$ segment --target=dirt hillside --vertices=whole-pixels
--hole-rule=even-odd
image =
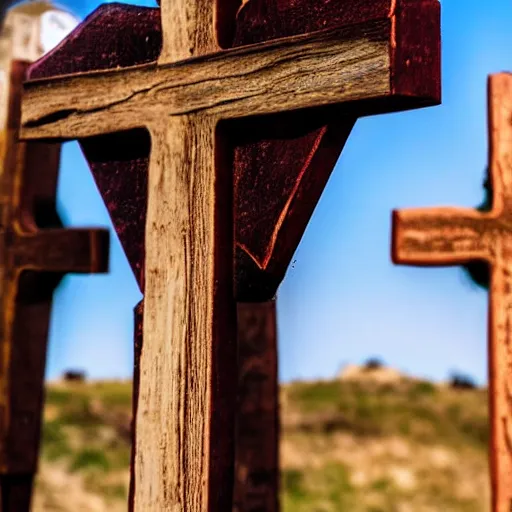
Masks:
[[[413,379],[377,380],[352,378],[312,383],[297,383],[283,386],[281,390],[282,422],[281,460],[282,472],[282,512],[419,512],[436,511],[484,512],[488,510],[489,494],[487,459],[487,410],[485,389],[457,390]],[[48,386],[41,465],[33,508],[34,512],[114,512],[126,510],[130,448],[131,382],[104,382],[99,383],[52,384]]]

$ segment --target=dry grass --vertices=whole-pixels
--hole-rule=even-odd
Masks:
[[[281,394],[283,432],[281,450],[283,512],[418,512],[437,511],[484,512],[488,510],[489,496],[487,469],[487,411],[485,390],[458,391],[424,382],[410,380],[391,385],[338,381],[290,384],[282,387]],[[99,383],[49,386],[45,414],[41,470],[38,479],[34,510],[38,512],[54,511],[113,512],[125,510],[128,486],[129,440],[131,409],[130,383]]]

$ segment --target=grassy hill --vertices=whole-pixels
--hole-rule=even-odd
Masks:
[[[404,380],[394,384],[337,381],[289,384],[281,388],[282,424],[281,460],[282,472],[282,512],[418,512],[437,511],[484,512],[488,510],[489,494],[487,459],[487,399],[485,390],[456,390],[420,381]],[[130,449],[131,383],[50,384],[47,393],[41,465],[33,511],[114,512],[126,510]]]

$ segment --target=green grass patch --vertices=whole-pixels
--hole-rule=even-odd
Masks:
[[[113,484],[111,485],[106,485],[102,487],[103,494],[108,498],[116,500],[126,500],[128,497],[128,492],[127,487],[123,484]]]
[[[45,400],[48,405],[65,406],[71,402],[73,398],[73,396],[71,392],[67,390],[56,389],[52,388],[46,388]]]
[[[376,491],[383,492],[389,490],[392,486],[392,482],[387,478],[380,478],[371,483],[371,488]]]
[[[303,474],[300,470],[291,469],[289,470],[285,470],[281,473],[281,477],[282,487],[285,493],[289,494],[295,498],[300,498],[304,495],[303,482]]]
[[[428,396],[435,395],[437,391],[436,387],[433,383],[425,381],[421,381],[412,385],[409,391],[409,397],[414,398],[427,395]]]
[[[304,457],[283,459],[283,464],[297,464],[296,468],[283,470],[281,474],[281,503],[283,512],[388,512],[409,506],[414,509],[450,510],[460,512],[483,512],[483,492],[467,499],[457,494],[453,483],[464,480],[460,468],[467,464],[469,479],[486,471],[488,432],[486,393],[483,389],[461,392],[427,382],[403,380],[395,384],[382,385],[370,382],[350,382],[335,380],[330,382],[298,383],[285,386],[282,412],[283,434],[287,450],[305,451]],[[76,383],[47,390],[48,418],[42,429],[42,455],[46,461],[63,460],[70,471],[80,473],[89,492],[103,496],[107,504],[126,500],[128,492],[126,481],[130,460],[130,442],[126,435],[131,409],[131,382]],[[367,441],[372,448],[397,437],[401,438],[411,457],[400,455],[400,464],[410,465],[417,477],[417,489],[401,488],[390,476],[378,451],[374,461],[365,450]],[[446,469],[428,467],[429,446],[446,450],[457,463],[450,462]],[[351,474],[357,470],[364,477],[352,485]],[[419,470],[416,455],[424,457],[424,465]],[[373,472],[373,463],[383,466]]]
[[[312,511],[333,512],[353,510],[354,502],[354,490],[350,482],[350,475],[346,466],[338,463],[328,463],[323,467],[314,469],[310,467],[307,471],[289,470],[282,472],[282,492],[281,499],[283,507],[283,512],[301,512]]]
[[[299,383],[295,385],[291,392],[294,401],[296,401],[298,406],[308,411],[316,411],[320,409],[324,409],[327,406],[335,406],[339,402],[341,390],[340,384],[337,382],[321,382],[317,383],[305,384]]]
[[[116,470],[130,467],[131,455],[131,448],[129,444],[119,441],[112,445],[107,448],[107,452],[110,465],[112,469]]]
[[[121,382],[101,382],[95,384],[92,388],[91,395],[101,400],[104,406],[109,407],[119,407],[125,409],[130,409],[132,404],[132,388],[131,383]]]
[[[70,466],[70,470],[74,472],[81,470],[96,470],[107,471],[111,469],[111,466],[107,457],[104,451],[96,449],[85,449],[78,452],[74,457]]]
[[[65,432],[62,424],[58,419],[53,421],[48,421],[43,424],[42,431],[42,455],[46,460],[53,461],[57,460],[70,455],[72,452]]]

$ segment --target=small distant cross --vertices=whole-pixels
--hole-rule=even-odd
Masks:
[[[65,272],[103,272],[107,270],[108,256],[108,231],[101,229],[62,229],[55,208],[55,198],[60,148],[39,143],[21,143],[17,141],[19,124],[22,84],[28,63],[14,60],[10,74],[10,103],[7,129],[1,132],[0,167],[0,492],[1,498],[0,509],[4,512],[28,512],[30,505],[31,484],[37,465],[47,339],[53,290]]]
[[[493,498],[493,512],[509,512],[512,501],[512,240],[512,74],[499,74],[489,77],[489,88],[490,175],[493,193],[493,203],[491,211],[482,213],[472,209],[452,208],[438,208],[395,211],[393,221],[393,241],[392,256],[395,263],[423,266],[450,265],[459,265],[474,261],[487,261],[491,267],[489,332],[489,393],[491,428],[490,455]]]

